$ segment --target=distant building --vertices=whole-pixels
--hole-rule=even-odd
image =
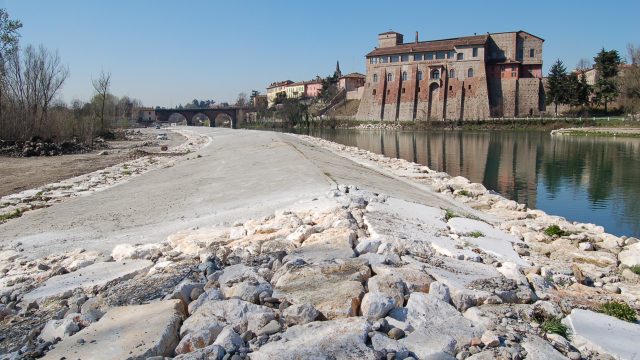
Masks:
[[[366,76],[362,74],[354,72],[340,77],[339,80],[338,87],[341,89],[345,89],[346,91],[350,91],[357,90],[357,88],[364,86],[365,82]]]
[[[544,109],[544,90],[542,82],[542,61],[543,39],[523,31],[496,33],[430,41],[418,41],[417,32],[415,41],[404,43],[402,34],[392,31],[379,34],[377,47],[366,55],[366,79],[357,118],[394,121],[399,120],[436,120],[483,119],[493,117],[529,116],[540,114]]]
[[[155,122],[156,120],[155,109],[150,107],[144,107],[142,108],[137,108],[133,109],[134,118],[139,122]]]
[[[322,88],[322,84],[321,80],[317,79],[316,80],[296,82],[289,80],[272,83],[267,89],[267,96],[268,106],[273,106],[278,95],[278,93],[283,93],[288,99],[304,97],[317,97]]]
[[[268,105],[268,100],[267,95],[257,95],[252,98],[252,103],[251,105],[255,108],[259,109],[262,108],[266,108]]]

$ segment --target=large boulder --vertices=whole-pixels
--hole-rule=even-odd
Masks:
[[[411,294],[407,303],[406,323],[416,329],[400,342],[421,358],[452,355],[472,338],[481,336],[485,329],[465,318],[451,305],[431,295],[417,292]]]
[[[338,360],[347,359],[376,359],[374,351],[366,345],[370,325],[362,318],[344,318],[330,321],[316,322],[291,327],[283,333],[280,340],[270,342],[251,354],[251,360],[277,360],[318,359],[325,359],[329,358]]]
[[[133,278],[136,275],[149,269],[154,264],[148,260],[130,260],[125,262],[99,262],[67,274],[55,276],[50,278],[39,287],[24,295],[23,301],[29,302],[35,300],[40,300],[45,298],[59,295],[71,290],[78,288],[91,292],[99,289],[111,282],[116,281],[120,281]]]
[[[631,323],[603,314],[587,310],[577,309],[573,309],[570,315],[563,319],[563,323],[568,327],[571,334],[571,341],[575,347],[582,351],[591,351],[608,354],[618,359],[636,359],[640,357],[640,350],[638,347],[638,341],[640,338],[640,325],[636,323]]]
[[[621,265],[629,267],[636,266],[640,265],[640,242],[638,242],[629,246],[618,254],[618,258],[621,264]]]
[[[252,268],[241,264],[226,267],[218,280],[220,285],[220,289],[225,298],[236,297],[249,302],[258,303],[260,293],[264,291],[271,293],[271,285]]]
[[[169,300],[140,305],[112,308],[104,315],[102,319],[61,342],[51,351],[47,353],[44,359],[108,359],[145,358],[155,356],[172,356],[179,339],[179,328],[185,313],[184,304],[179,300]]]
[[[337,259],[333,261],[327,261],[317,264],[287,263],[277,271],[272,280],[274,285],[273,297],[287,300],[291,303],[310,303],[327,318],[332,319],[357,315],[361,299],[364,294],[364,288],[362,283],[370,277],[370,271],[366,261],[355,259]]]
[[[237,327],[241,331],[249,330],[256,332],[276,317],[273,310],[265,306],[257,305],[238,299],[223,300],[207,302],[198,307],[192,315],[185,321],[180,330],[181,337],[189,333],[207,329],[223,327],[227,325],[232,325]]]

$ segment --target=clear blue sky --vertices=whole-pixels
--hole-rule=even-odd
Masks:
[[[80,0],[0,0],[0,6],[6,8],[10,16],[23,22],[21,44],[40,44],[58,50],[63,62],[69,66],[70,76],[62,91],[62,99],[68,102],[76,97],[87,101],[92,95],[91,80],[103,69],[112,73],[112,92],[117,96],[127,95],[140,99],[148,106],[173,106],[196,98],[233,102],[239,92],[249,93],[253,88],[263,93],[270,82],[287,79],[298,81],[331,74],[338,59],[343,72],[364,71],[364,55],[376,45],[378,33],[392,29],[405,34],[406,39],[412,40],[417,29],[422,40],[522,29],[545,39],[544,50],[545,72],[556,58],[561,58],[570,69],[583,57],[591,59],[600,48],[616,49],[626,56],[626,43],[640,43],[640,0],[594,1],[549,0],[527,1],[437,1],[415,0],[323,1],[245,0],[210,1],[122,0],[118,1]]]

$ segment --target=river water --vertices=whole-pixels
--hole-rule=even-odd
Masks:
[[[586,222],[604,226],[606,231],[613,234],[640,237],[640,139],[634,138],[551,136],[548,131],[388,131],[362,130],[335,130],[323,129],[306,132],[306,134],[385,155],[419,163],[454,176],[463,176],[520,203],[525,203],[531,208],[541,209],[549,214],[562,216],[572,221]]]

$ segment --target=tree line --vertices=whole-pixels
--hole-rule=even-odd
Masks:
[[[22,24],[19,20],[11,19],[5,9],[0,9],[0,140],[19,141],[37,137],[59,141],[74,139],[80,142],[91,143],[95,136],[108,136],[114,119],[131,119],[135,116],[134,109],[142,106],[141,101],[124,96],[118,97],[110,93],[111,81],[111,74],[103,71],[92,83],[95,93],[90,101],[86,102],[76,99],[67,104],[60,100],[58,96],[69,75],[69,69],[62,61],[57,51],[53,51],[43,46],[27,45],[21,48],[19,40]]]
[[[625,64],[617,50],[608,50],[602,49],[593,59],[594,64],[592,69],[587,59],[581,59],[577,67],[577,71],[568,73],[562,61],[558,59],[551,67],[546,86],[546,99],[547,105],[554,104],[554,113],[558,115],[558,105],[567,105],[582,112],[588,107],[592,109],[603,106],[605,114],[609,112],[609,105],[617,101],[623,110],[635,118],[640,110],[640,49],[630,44],[628,48],[630,64]],[[593,69],[596,75],[594,84],[588,84],[586,73]]]

